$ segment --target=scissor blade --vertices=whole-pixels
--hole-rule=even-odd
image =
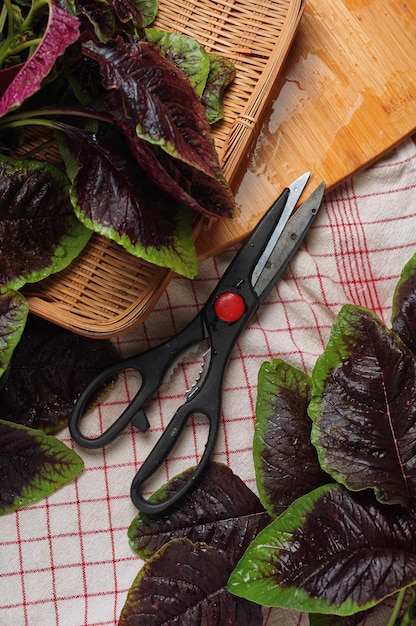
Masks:
[[[268,242],[253,271],[250,284],[255,285],[269,258],[289,219],[303,191],[307,184],[310,177],[310,172],[306,172],[296,180],[288,187],[289,191],[289,195],[285,207],[277,224]]]
[[[323,181],[314,191],[304,203],[299,207],[288,221],[272,251],[270,253],[256,282],[253,286],[261,302],[265,299],[272,288],[277,282],[283,273],[304,239],[317,214],[322,201],[325,189],[325,184]]]

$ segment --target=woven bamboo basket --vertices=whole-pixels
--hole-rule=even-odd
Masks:
[[[209,51],[220,53],[235,63],[236,77],[226,94],[224,119],[213,127],[213,137],[225,175],[234,189],[258,131],[259,121],[279,72],[290,46],[303,12],[304,0],[160,0],[159,11],[155,27],[163,30],[182,33],[194,37]],[[123,334],[141,324],[146,318],[172,278],[172,272],[134,257],[117,244],[95,233],[81,255],[66,269],[38,283],[26,286],[24,290],[31,312],[82,335],[105,338]],[[198,225],[194,231],[197,237]]]

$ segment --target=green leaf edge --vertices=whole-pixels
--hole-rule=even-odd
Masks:
[[[175,241],[174,248],[167,246],[162,248],[158,248],[154,246],[145,247],[139,243],[134,244],[126,234],[121,235],[111,227],[102,225],[95,222],[86,217],[76,203],[76,199],[72,198],[76,214],[79,220],[85,224],[91,230],[113,241],[121,246],[128,252],[134,256],[140,258],[153,264],[175,272],[187,278],[191,279],[195,277],[198,271],[198,262],[193,238],[192,221],[192,217],[190,211],[185,207],[181,207],[177,213],[177,229],[175,235]]]
[[[330,336],[324,351],[318,358],[312,371],[312,385],[311,398],[307,410],[312,421],[311,438],[311,442],[317,450],[318,458],[321,468],[331,476],[338,482],[350,488],[345,482],[343,476],[332,470],[328,463],[324,449],[320,445],[320,431],[318,423],[321,411],[321,402],[324,394],[326,381],[334,370],[342,363],[342,361],[350,356],[350,352],[342,338],[351,334],[351,325],[349,321],[357,315],[365,314],[380,322],[377,315],[371,310],[359,305],[347,304],[341,308],[334,321],[331,329]]]
[[[2,367],[0,367],[0,378],[7,370],[13,353],[20,340],[26,324],[27,317],[29,313],[29,307],[26,298],[20,293],[4,285],[0,285],[0,299],[2,296],[9,297],[13,297],[18,311],[20,315],[17,320],[17,327],[14,332],[9,335],[9,341],[7,341],[7,347],[1,347],[1,351],[4,358]]]
[[[149,570],[163,555],[165,551],[169,549],[175,544],[189,544],[196,547],[205,546],[210,549],[213,549],[202,542],[194,543],[186,538],[176,538],[169,541],[159,548],[144,564],[140,569],[128,591],[126,599],[120,615],[119,622],[121,624],[128,623],[123,621],[124,618],[123,613],[129,609],[131,604],[135,604],[135,600],[134,595],[142,582],[148,575]],[[137,616],[141,616],[139,612]],[[140,609],[139,605],[138,609]]]
[[[133,519],[127,531],[127,534],[129,545],[132,551],[144,560],[152,558],[146,550],[146,548],[141,549],[141,548],[137,546],[135,539],[135,534],[136,528],[149,519],[148,515],[140,511]],[[156,503],[164,501],[169,493],[169,488],[175,481],[193,473],[197,466],[192,466],[175,475],[157,489],[154,493],[149,496],[148,501],[150,503]]]
[[[133,3],[141,13],[143,20],[143,24],[145,27],[150,25],[154,21],[156,17],[158,12],[159,4],[158,0],[133,0]]]
[[[295,586],[285,587],[277,585],[273,579],[273,551],[278,552],[279,548],[284,550],[287,542],[291,540],[293,533],[301,527],[307,515],[313,510],[315,502],[330,492],[336,490],[345,489],[339,484],[328,484],[320,487],[294,501],[287,509],[268,526],[258,534],[241,559],[231,574],[228,583],[228,589],[231,593],[266,607],[276,607],[310,613],[319,613],[325,615],[346,616],[361,612],[378,605],[388,597],[395,595],[400,589],[395,590],[383,598],[371,601],[359,606],[349,599],[337,607],[320,597],[310,597],[307,592]],[[414,586],[416,582],[403,586],[403,589]],[[262,558],[262,550],[266,556]]]
[[[38,444],[42,447],[60,454],[60,458],[64,459],[65,463],[68,467],[68,471],[61,473],[61,479],[57,479],[50,467],[48,469],[51,476],[45,480],[46,471],[41,479],[37,476],[32,477],[31,482],[24,488],[20,497],[16,496],[15,500],[10,506],[0,507],[0,516],[10,513],[39,501],[49,496],[65,485],[72,481],[80,475],[84,468],[84,463],[81,457],[75,452],[54,436],[45,434],[42,430],[34,429],[18,424],[13,423],[0,419],[0,423],[6,425],[11,429],[22,430],[26,431],[30,436],[36,439]]]
[[[256,420],[253,439],[253,459],[258,496],[261,503],[271,517],[275,517],[274,506],[267,494],[264,481],[266,475],[261,462],[263,445],[262,447],[262,442],[267,432],[268,424],[270,417],[270,413],[269,409],[271,404],[269,398],[277,396],[281,389],[288,388],[287,381],[292,382],[299,380],[301,384],[307,385],[309,390],[311,386],[311,379],[308,375],[279,358],[277,358],[269,362],[264,362],[261,366],[258,374],[256,408],[255,410]]]
[[[333,489],[341,487],[328,484],[318,488],[294,501],[290,506],[267,527],[257,535],[231,574],[228,583],[228,590],[234,594],[267,607],[277,607],[301,611],[327,613],[334,613],[334,607],[324,600],[319,598],[311,599],[306,592],[295,586],[291,586],[286,588],[278,586],[273,579],[273,562],[272,552],[277,550],[291,540],[293,533],[301,526],[307,515],[313,508],[315,501]],[[264,550],[268,555],[263,559],[258,553]]]
[[[320,434],[319,421],[321,401],[324,393],[325,383],[333,371],[341,364],[344,359],[348,358],[351,354],[343,340],[349,333],[351,326],[351,319],[364,314],[371,318],[383,328],[386,334],[393,335],[396,342],[406,348],[399,337],[390,329],[383,322],[374,311],[360,305],[346,304],[341,309],[334,321],[331,331],[329,340],[323,353],[317,360],[312,373],[312,389],[311,400],[308,406],[308,413],[312,420],[311,443],[315,446],[321,468],[338,483],[344,485],[350,492],[357,492],[372,489],[377,500],[382,503],[387,504],[380,496],[380,490],[370,484],[353,489],[344,476],[332,468],[328,463],[325,451],[320,444]]]
[[[206,110],[208,120],[211,126],[224,118],[224,93],[231,83],[235,80],[236,71],[234,62],[222,55],[215,53],[209,53],[210,63],[210,72],[209,72],[207,84],[201,97]],[[220,86],[217,86],[213,89],[209,87],[209,80],[216,71],[218,63],[228,66],[229,74],[227,79],[222,81]]]
[[[18,290],[27,283],[35,283],[53,274],[61,271],[70,265],[71,262],[77,257],[87,244],[92,234],[92,230],[87,228],[75,215],[69,217],[66,234],[62,237],[60,241],[56,246],[49,263],[42,268],[33,272],[29,272],[9,281],[5,284],[12,289]],[[70,183],[68,178],[54,164],[24,158],[12,159],[4,155],[0,155],[0,158],[3,163],[9,164],[11,168],[17,164],[27,169],[48,171],[54,178],[58,180],[62,187],[67,189],[68,197],[70,201]]]
[[[153,43],[158,46],[162,53],[165,54],[166,46],[172,50],[171,60],[175,65],[187,77],[198,96],[201,96],[205,88],[210,69],[210,58],[204,47],[194,38],[187,35],[175,33],[170,31],[164,31],[151,28],[145,30],[147,38]],[[188,53],[192,53],[194,61],[192,64],[195,67],[199,65],[199,72],[192,74],[187,71],[189,60],[183,61],[182,56],[176,56],[177,49],[174,45],[178,42],[184,47]]]
[[[74,218],[70,220],[67,233],[56,247],[53,255],[51,258],[50,264],[37,271],[29,273],[7,283],[10,288],[19,289],[27,283],[36,283],[46,278],[51,275],[61,271],[68,267],[79,255],[89,241],[93,231],[79,221],[74,214]]]
[[[399,280],[396,285],[394,290],[392,304],[392,308],[391,317],[392,321],[400,312],[399,294],[404,283],[406,283],[416,272],[416,254],[414,254],[405,265],[402,270]]]

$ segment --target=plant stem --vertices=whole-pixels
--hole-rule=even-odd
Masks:
[[[4,3],[1,10],[0,15],[0,32],[3,33],[3,31],[8,14],[7,10],[7,6],[6,3]]]
[[[41,0],[37,2],[33,0],[29,12],[23,22],[21,30],[23,31],[31,28],[31,23],[35,14],[45,6],[49,6],[48,0]]]
[[[33,39],[30,39],[23,42],[18,46],[15,47],[11,52],[13,54],[18,54],[28,48],[33,47],[31,46],[37,47],[42,40],[42,38],[37,38]],[[8,56],[10,53],[10,51],[9,53],[8,51]]]
[[[405,589],[401,589],[397,595],[395,605],[391,614],[388,622],[385,626],[394,626],[399,614],[403,604],[404,596],[405,598],[406,589],[404,588]]]
[[[12,115],[10,114],[4,117],[0,121],[0,128],[9,128],[33,124],[54,127],[58,127],[58,123],[56,123],[51,120],[43,120],[41,116],[68,115],[92,119],[109,123],[112,123],[112,119],[110,115],[94,112],[87,111],[89,110],[65,108],[57,108],[59,109],[50,108],[40,109]]]
[[[2,33],[7,19],[7,35],[4,36],[4,39],[1,45],[0,64],[0,69],[2,68],[4,61],[9,55],[12,51],[10,47],[10,42],[12,42],[16,33],[16,25],[13,7],[11,0],[4,0],[0,18],[1,18],[1,31]]]
[[[4,127],[9,128],[15,128],[27,125],[42,126],[59,129],[59,125],[48,119],[34,118],[29,119],[23,119],[14,121],[10,123],[4,125]]]
[[[8,35],[13,35],[15,31],[15,25],[13,13],[13,8],[12,4],[10,0],[4,0],[4,4],[3,9],[6,9],[8,20]],[[5,18],[4,16],[4,20],[5,22]]]
[[[29,57],[43,39],[43,35],[34,37],[33,28],[33,20],[36,14],[46,6],[49,7],[48,0],[33,0],[29,11],[23,22],[16,24],[13,11],[13,5],[11,0],[4,0],[4,4],[0,16],[2,28],[1,26],[1,32],[4,26],[7,14],[8,22],[8,32],[1,46],[0,63],[0,69],[5,61],[9,56],[20,54],[24,50],[29,49]],[[4,9],[8,12],[4,15]],[[20,43],[16,44],[20,39]]]

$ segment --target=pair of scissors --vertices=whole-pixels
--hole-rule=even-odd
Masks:
[[[221,418],[222,380],[234,345],[252,317],[280,278],[305,237],[320,207],[326,184],[321,183],[301,206],[293,211],[311,175],[308,171],[283,191],[244,242],[205,304],[193,320],[173,338],[138,355],[124,359],[102,372],[85,390],[74,405],[69,424],[70,431],[75,442],[86,448],[97,448],[109,444],[130,424],[144,433],[150,426],[145,409],[147,403],[161,385],[172,364],[191,347],[209,341],[209,361],[201,376],[187,395],[187,400],[179,407],[158,441],[135,475],[131,487],[131,499],[138,510],[150,515],[159,514],[178,502],[193,486],[210,461],[215,445]],[[194,415],[203,415],[208,422],[209,427],[206,445],[202,456],[187,482],[163,500],[153,501],[142,496],[143,485],[167,458],[187,422]],[[141,375],[141,386],[131,403],[106,431],[95,437],[84,436],[81,429],[81,421],[93,397],[104,382],[123,371],[134,369]]]

